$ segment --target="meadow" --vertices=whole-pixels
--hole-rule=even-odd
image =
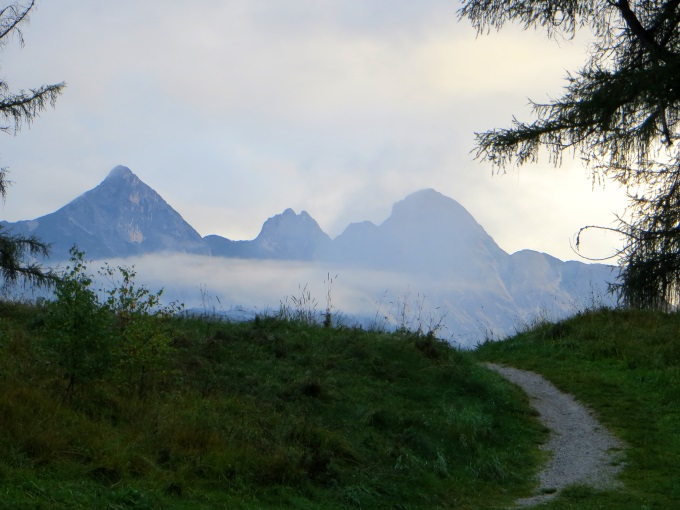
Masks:
[[[680,507],[680,316],[649,311],[588,310],[560,323],[538,322],[510,339],[486,342],[473,351],[462,351],[422,330],[388,332],[324,323],[289,308],[240,323],[224,322],[213,316],[189,316],[177,305],[160,307],[160,294],[135,285],[133,269],[108,268],[108,276],[117,283],[104,294],[95,292],[83,263],[76,260],[56,290],[55,300],[34,303],[0,302],[0,508],[145,508],[338,509],[342,508],[449,509],[511,508],[515,499],[530,495],[545,455],[538,447],[548,437],[523,393],[480,363],[488,360],[538,372],[594,409],[606,426],[627,443],[621,489],[600,492],[586,487],[570,487],[541,509],[670,509]]]
[[[57,289],[55,300],[29,304],[0,302],[0,508],[475,508],[504,505],[529,490],[540,456],[535,447],[545,436],[520,392],[483,368],[469,355],[430,334],[403,329],[390,333],[311,323],[289,310],[243,323],[226,323],[209,316],[195,318],[158,305],[159,295],[135,285],[133,269],[110,269],[110,276],[120,283],[100,298],[83,264],[76,261]]]
[[[574,395],[593,410],[606,427],[626,442],[625,467],[620,477],[625,487],[613,491],[599,492],[586,487],[571,487],[553,502],[536,508],[563,509],[680,509],[680,314],[647,310],[615,310],[601,309],[586,311],[559,323],[538,322],[512,338],[499,342],[487,342],[474,352],[475,359],[502,363],[542,374],[562,390]]]

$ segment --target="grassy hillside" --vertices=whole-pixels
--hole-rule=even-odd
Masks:
[[[569,489],[557,500],[539,508],[562,509],[680,509],[680,315],[646,311],[603,311],[586,312],[559,324],[540,324],[509,340],[482,345],[474,354],[478,359],[498,362],[534,371],[543,375],[563,390],[572,394],[595,410],[603,422],[629,445],[625,469],[621,477],[626,489],[601,494],[584,488]]]
[[[483,344],[476,352],[461,352],[429,335],[404,331],[388,333],[310,325],[303,314],[288,313],[239,324],[177,316],[173,307],[158,309],[160,295],[134,285],[134,269],[103,269],[116,284],[102,295],[94,292],[84,264],[77,258],[58,286],[54,302],[32,305],[0,302],[0,508],[158,508],[325,509],[344,508],[443,509],[487,509],[511,507],[514,499],[529,495],[542,458],[538,446],[546,437],[523,393],[478,363],[488,360],[536,371],[595,409],[604,423],[629,444],[622,476],[626,488],[604,493],[573,486],[543,509],[680,509],[680,316],[652,312],[592,311],[557,324],[539,324],[508,340]]]
[[[401,332],[392,334],[310,326],[300,322],[263,318],[246,324],[227,324],[206,320],[122,313],[126,308],[104,310],[78,293],[63,293],[61,306],[32,306],[0,302],[0,508],[278,508],[282,509],[343,508],[499,508],[527,493],[538,461],[537,444],[544,436],[520,392],[477,364],[469,353],[460,352],[430,336]],[[120,298],[136,303],[129,291]]]

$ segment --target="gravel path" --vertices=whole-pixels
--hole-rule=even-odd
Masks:
[[[534,496],[516,501],[516,505],[525,506],[537,504],[555,497],[561,489],[573,484],[582,484],[602,489],[622,486],[615,478],[624,466],[620,461],[621,453],[616,451],[624,448],[624,444],[609,432],[597,421],[592,412],[578,402],[571,396],[562,392],[538,374],[492,363],[486,363],[487,367],[497,372],[514,384],[520,386],[529,397],[531,405],[538,411],[540,421],[551,431],[549,439],[542,449],[549,451],[553,456],[539,475],[540,484]]]

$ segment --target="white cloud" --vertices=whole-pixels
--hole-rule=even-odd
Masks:
[[[528,116],[527,97],[539,100],[559,93],[565,70],[578,68],[585,43],[556,45],[537,34],[512,29],[478,38],[465,22],[458,23],[454,3],[444,0],[386,2],[375,0],[248,0],[151,1],[84,2],[42,2],[26,31],[26,48],[10,45],[3,52],[2,68],[12,85],[23,86],[66,80],[69,85],[54,111],[46,112],[31,129],[6,142],[1,163],[11,166],[16,183],[2,212],[8,220],[29,219],[52,211],[99,182],[115,164],[125,164],[162,195],[202,234],[217,233],[233,238],[253,238],[266,218],[288,207],[307,210],[331,235],[337,235],[351,221],[385,219],[393,202],[418,189],[432,186],[462,202],[508,251],[527,245],[563,257],[571,257],[567,239],[575,230],[575,222],[599,222],[621,203],[617,193],[588,194],[588,182],[575,164],[569,178],[544,166],[523,169],[519,179],[492,178],[489,169],[470,160],[474,132],[508,125],[512,115]],[[584,215],[573,214],[575,201]],[[537,209],[544,225],[537,226]]]
[[[236,306],[254,314],[276,314],[283,306],[293,313],[310,310],[322,314],[329,305],[335,317],[345,317],[347,325],[358,316],[365,319],[364,325],[388,326],[403,325],[414,331],[421,327],[426,331],[440,325],[439,337],[472,347],[489,332],[508,333],[523,320],[532,320],[534,311],[559,316],[593,305],[590,294],[580,294],[575,288],[572,295],[566,295],[564,290],[555,289],[556,294],[522,308],[511,302],[505,286],[490,272],[491,286],[485,286],[465,271],[451,273],[451,278],[443,279],[435,275],[420,271],[410,273],[380,270],[341,265],[264,260],[231,259],[181,254],[155,254],[109,261],[110,267],[133,266],[137,272],[136,285],[143,285],[154,292],[164,288],[163,302],[180,301],[188,309],[207,313],[228,311]],[[597,295],[603,281],[593,282],[581,281],[579,286]],[[548,276],[544,283],[548,288],[558,284]],[[102,264],[96,261],[88,266],[94,273]],[[330,302],[326,299],[330,288]],[[527,295],[538,294],[530,290]]]

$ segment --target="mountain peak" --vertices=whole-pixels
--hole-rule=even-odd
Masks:
[[[299,260],[312,260],[319,249],[331,242],[330,238],[323,232],[318,224],[306,211],[296,214],[293,209],[289,208],[282,213],[269,218],[264,224],[259,235],[253,242],[255,253],[264,258],[273,258]]]
[[[443,198],[447,199],[452,200],[439,192],[432,188],[426,188],[414,192],[406,196],[404,200],[409,200],[424,199],[435,198],[439,199]]]
[[[409,208],[415,208],[430,211],[437,209],[464,209],[457,201],[431,188],[427,188],[411,193],[393,206],[397,209],[406,207]]]
[[[439,220],[444,220],[451,223],[470,226],[478,224],[466,209],[455,200],[440,193],[433,189],[424,189],[415,192],[407,196],[402,200],[394,204],[392,214],[392,219],[400,221],[407,219],[411,221],[421,222],[425,221],[428,223]]]
[[[208,248],[198,233],[170,206],[156,192],[143,182],[127,167],[119,165],[110,171],[107,177],[96,187],[82,194],[55,212],[34,220],[35,228],[33,233],[53,245],[52,254],[55,260],[66,260],[69,248],[74,244],[87,253],[88,257],[99,258],[127,256],[160,251],[174,251],[194,253],[208,253]]]
[[[132,171],[127,167],[122,165],[118,165],[112,169],[109,173],[106,179],[127,178],[134,175]]]

